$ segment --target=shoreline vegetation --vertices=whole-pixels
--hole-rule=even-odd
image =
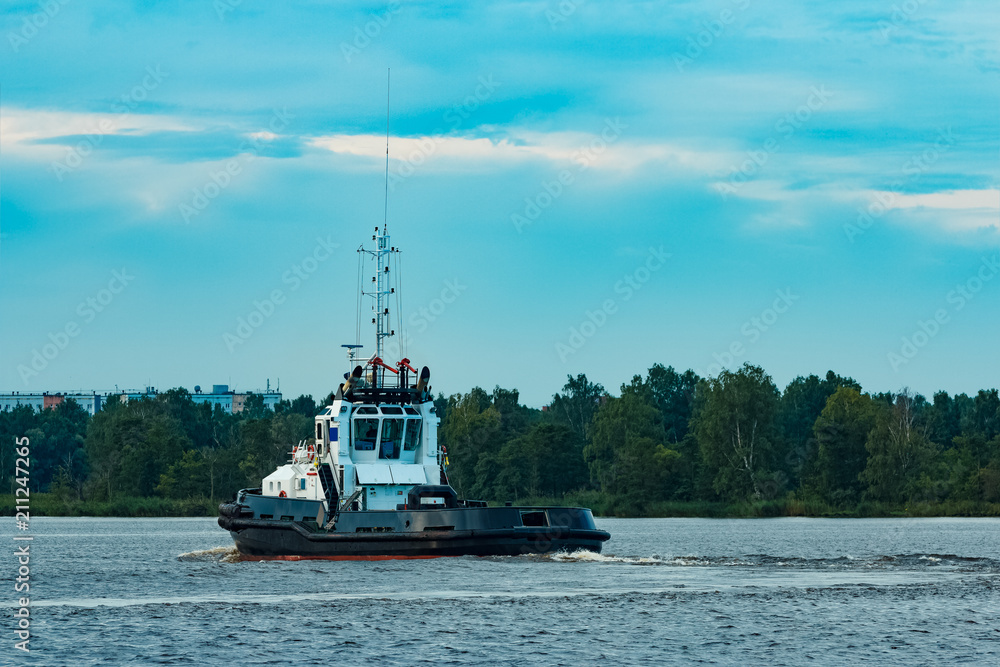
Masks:
[[[1000,516],[1000,396],[995,388],[969,395],[938,392],[929,399],[909,391],[870,393],[854,380],[833,373],[795,377],[782,391],[762,368],[748,364],[709,378],[657,364],[623,384],[615,396],[583,375],[572,376],[544,409],[521,405],[517,389],[471,390],[434,399],[439,444],[447,449],[448,479],[461,498],[527,505],[566,504],[591,508],[598,517],[861,517]],[[41,411],[24,405],[0,410],[0,507],[7,516],[15,513],[14,491],[21,487],[30,492],[30,513],[35,516],[111,516],[134,517],[211,516],[241,488],[258,488],[262,478],[287,461],[292,444],[312,438],[315,415],[332,400],[300,396],[268,408],[260,395],[248,394],[241,411],[234,414],[207,403],[196,403],[185,389],[177,388],[139,399],[108,399],[93,417],[69,398]],[[13,474],[25,465],[17,441],[31,441],[28,474]]]
[[[963,501],[939,503],[921,502],[900,506],[869,502],[850,508],[835,508],[820,502],[790,499],[735,503],[697,501],[656,503],[649,506],[645,514],[618,513],[613,499],[602,497],[597,493],[583,492],[560,498],[536,497],[513,500],[513,505],[532,506],[568,505],[591,508],[598,518],[710,518],[721,519],[802,517],[813,518],[918,518],[941,517],[1000,517],[1000,503]],[[52,493],[36,493],[31,496],[31,516],[36,517],[95,517],[148,518],[217,517],[219,502],[205,497],[174,499],[151,497],[120,497],[112,501],[68,501]],[[15,509],[14,495],[0,495],[0,516],[13,516]],[[489,502],[495,506],[503,503]]]

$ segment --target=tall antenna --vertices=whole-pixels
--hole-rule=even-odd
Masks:
[[[387,67],[387,104],[386,127],[386,150],[385,173],[385,187],[384,210],[384,217],[383,228],[387,221],[388,184],[389,154],[389,102],[391,69]]]
[[[395,331],[391,328],[389,303],[396,290],[392,285],[390,271],[391,255],[400,251],[391,245],[386,223],[387,216],[389,151],[389,87],[391,71],[387,71],[387,91],[385,193],[384,218],[383,225],[375,228],[372,239],[375,243],[374,249],[368,251],[363,245],[358,248],[359,258],[359,288],[358,335],[360,339],[360,313],[362,296],[370,296],[374,298],[374,302],[372,323],[376,330],[376,343],[374,356],[382,360],[384,353],[384,338],[395,336]],[[374,260],[376,273],[372,278],[373,292],[365,292],[361,282],[364,263],[364,255],[369,255]],[[359,339],[356,344],[342,346],[349,350],[349,358],[355,359],[356,351],[361,347]]]

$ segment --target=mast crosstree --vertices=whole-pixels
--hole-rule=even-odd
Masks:
[[[375,243],[375,250],[369,250],[362,247],[357,251],[370,255],[374,260],[376,274],[372,278],[374,291],[361,290],[363,294],[373,297],[374,301],[372,322],[376,329],[376,345],[375,356],[384,359],[385,339],[394,336],[395,332],[391,325],[389,304],[395,291],[391,281],[390,272],[391,256],[400,250],[390,245],[390,237],[384,224],[381,228],[377,227],[372,238]]]

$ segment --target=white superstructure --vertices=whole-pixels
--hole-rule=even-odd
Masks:
[[[384,228],[375,233],[376,251],[364,251],[376,259],[375,293],[376,354],[357,367],[340,388],[333,402],[315,417],[315,432],[310,444],[301,443],[293,450],[292,460],[263,479],[261,495],[342,502],[349,501],[354,508],[362,510],[394,510],[406,503],[409,490],[417,485],[437,485],[446,483],[442,468],[443,458],[437,443],[438,418],[428,390],[429,371],[425,368],[418,374],[407,359],[401,359],[392,367],[380,358],[383,338],[395,334],[388,326],[389,265],[388,256],[399,251],[389,245],[389,237]],[[386,380],[395,375],[395,386],[387,386]]]

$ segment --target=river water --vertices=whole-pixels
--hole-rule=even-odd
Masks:
[[[31,521],[31,654],[14,650],[14,520],[0,519],[5,558],[0,558],[5,613],[0,663],[49,665],[256,664],[588,664],[599,660],[625,664],[955,664],[1000,664],[1000,519],[763,520],[597,519],[597,525],[613,534],[602,555],[585,554],[367,562],[235,562],[229,536],[211,519],[36,518]]]

